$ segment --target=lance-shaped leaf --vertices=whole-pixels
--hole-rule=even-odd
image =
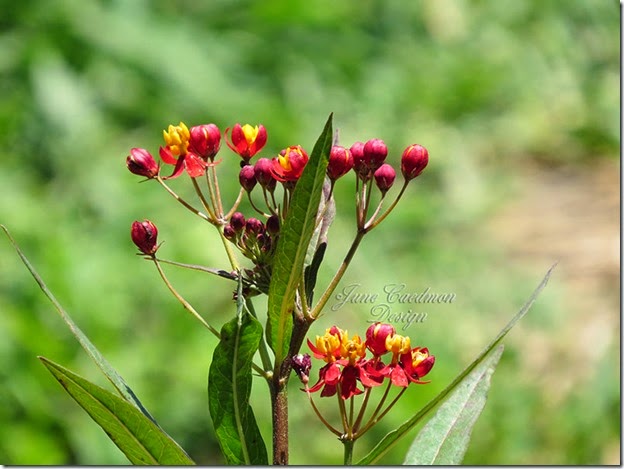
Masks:
[[[269,344],[275,353],[275,368],[279,367],[287,353],[292,332],[293,312],[297,288],[302,278],[305,259],[311,239],[315,229],[317,216],[332,139],[332,115],[330,115],[324,129],[316,143],[306,166],[294,189],[290,206],[281,231],[275,254],[269,291],[267,331]]]
[[[59,365],[54,363],[43,357],[39,357],[42,362],[57,380],[74,399],[107,434],[114,443],[126,456],[131,463],[137,465],[194,465],[194,463],[179,445],[152,421],[133,405],[114,394],[90,382]]]
[[[422,409],[412,417],[396,429],[386,434],[374,448],[363,458],[356,464],[361,465],[373,464],[393,447],[397,442],[401,438],[423,419],[431,411],[453,391],[457,388],[466,376],[483,361],[488,354],[499,344],[506,335],[515,325],[528,311],[540,293],[546,285],[555,266],[554,264],[548,271],[544,278],[521,309],[499,333],[495,339],[481,352],[473,362],[469,365],[444,389]]]
[[[485,405],[492,375],[501,357],[504,346],[500,345],[477,367],[465,378],[448,399],[440,407],[435,414],[420,431],[409,449],[403,464],[410,465],[460,465],[468,447],[473,427],[482,411]]]
[[[242,295],[242,281],[239,280],[237,317],[223,326],[220,336],[220,341],[215,349],[209,371],[208,392],[210,414],[220,446],[228,464],[268,465],[267,452],[249,402],[252,382],[252,362],[254,354],[258,349],[262,334],[262,327],[259,322],[244,310],[244,299]]]
[[[128,402],[135,406],[149,418],[154,420],[147,410],[141,403],[138,398],[124,380],[87,337],[76,324],[55,297],[23,253],[5,226],[0,225],[12,244],[20,258],[35,280],[43,292],[53,305],[72,333],[89,356],[95,363],[109,380],[122,397]]]

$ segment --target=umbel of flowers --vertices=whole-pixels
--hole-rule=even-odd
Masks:
[[[311,360],[309,354],[299,354],[293,358],[293,368],[304,385],[313,409],[326,427],[344,441],[355,441],[386,415],[411,383],[426,384],[422,379],[433,367],[435,360],[426,347],[411,347],[410,338],[397,334],[393,325],[376,322],[367,329],[364,341],[357,335],[349,336],[347,332],[335,326],[328,328],[323,336],[317,336],[314,344],[308,338],[308,345],[316,359],[322,360],[325,364],[319,370],[317,383],[308,388]],[[320,413],[315,405],[311,393],[321,390],[321,397],[339,396],[338,406],[342,424],[341,430],[330,424]],[[386,385],[382,396],[366,422],[364,420],[370,395],[373,389],[384,385],[385,381]],[[364,393],[364,398],[357,414],[353,410],[353,398]],[[385,406],[392,386],[400,389],[397,395]],[[349,413],[344,401],[348,401]]]
[[[411,181],[418,177],[428,164],[428,152],[422,145],[410,144],[400,156],[401,185],[398,191],[392,190],[397,180],[397,170],[387,161],[388,149],[383,140],[375,138],[346,147],[326,136],[325,143],[310,153],[301,145],[293,144],[272,155],[260,155],[269,139],[264,125],[236,124],[224,131],[227,148],[234,153],[220,158],[222,132],[212,123],[188,127],[181,121],[163,131],[164,144],[158,149],[159,161],[145,148],[132,148],[125,161],[129,172],[157,182],[178,204],[215,227],[231,264],[226,268],[211,268],[159,258],[158,229],[151,220],[135,221],[131,228],[131,238],[142,256],[153,262],[167,287],[188,311],[216,336],[222,336],[168,281],[162,263],[207,272],[239,283],[234,292],[241,327],[241,313],[259,327],[261,323],[251,300],[254,296],[267,295],[270,311],[273,273],[281,239],[293,225],[288,213],[313,196],[296,190],[312,158],[317,163],[322,153],[326,159],[325,181],[312,174],[322,185],[317,205],[312,205],[312,232],[307,233],[300,272],[293,269],[292,302],[283,309],[290,317],[279,323],[281,334],[276,334],[272,317],[267,317],[263,337],[257,344],[259,363],[253,362],[250,367],[269,384],[273,409],[273,463],[288,463],[287,385],[292,369],[300,378],[314,410],[326,427],[338,436],[345,446],[345,461],[349,462],[354,441],[383,417],[411,383],[423,384],[422,378],[432,369],[434,358],[425,347],[412,347],[409,338],[398,335],[391,325],[376,323],[367,329],[364,340],[335,326],[308,344],[314,357],[323,361],[317,382],[308,387],[311,356],[300,354],[307,331],[318,317],[342,278],[364,236],[381,223],[396,206]],[[327,286],[315,295],[317,275],[328,243],[328,230],[335,212],[333,197],[335,184],[350,174],[355,181],[355,236],[342,263]],[[342,419],[341,429],[330,424],[317,410],[311,395],[319,391],[322,397],[337,396]],[[237,195],[221,189],[218,170],[221,164],[235,164],[238,159]],[[169,180],[187,176],[195,194],[194,200],[182,197],[169,184]],[[227,438],[221,438],[215,422],[215,431],[229,463],[241,463],[248,459],[238,459]],[[383,396],[365,422],[371,390],[385,385]],[[353,413],[353,400],[363,394],[359,413]],[[400,389],[387,405],[392,387]],[[286,337],[287,343],[275,343],[275,337]],[[393,191],[395,195],[390,204],[386,200]],[[332,132],[329,120],[326,132]],[[259,455],[256,464],[264,461]]]

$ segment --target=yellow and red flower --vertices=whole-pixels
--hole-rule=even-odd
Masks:
[[[204,174],[208,164],[198,155],[189,150],[189,144],[191,135],[189,129],[182,121],[177,126],[169,125],[167,130],[163,130],[163,135],[166,145],[160,147],[159,154],[164,163],[175,166],[173,173],[167,178],[174,178],[179,176],[185,168],[190,177],[195,178]]]
[[[360,381],[364,387],[371,387],[381,384],[382,380],[377,376],[368,376],[365,357],[366,353],[366,343],[356,334],[350,340],[347,333],[334,326],[326,331],[325,335],[316,337],[316,346],[308,339],[308,344],[315,358],[323,359],[327,364],[319,370],[319,381],[309,389],[309,392],[315,392],[321,389],[321,397],[334,396],[339,391],[343,400],[364,392],[357,386]]]
[[[376,322],[366,330],[366,338],[364,342],[357,334],[350,338],[346,332],[335,326],[329,328],[323,336],[317,336],[314,344],[308,339],[308,344],[315,358],[324,360],[326,364],[319,371],[319,380],[307,391],[314,392],[321,390],[321,397],[334,396],[338,391],[343,399],[348,399],[363,392],[358,383],[365,389],[381,385],[387,377],[393,386],[406,387],[411,383],[426,384],[420,379],[428,374],[435,362],[435,357],[429,354],[427,347],[411,347],[410,338],[397,334],[393,325]],[[384,363],[381,357],[390,353],[391,358],[390,363]],[[366,359],[366,350],[373,352],[373,359]]]
[[[308,155],[302,147],[297,145],[298,146],[291,146],[281,151],[279,155],[272,160],[272,170],[274,178],[280,182],[297,181],[301,175],[309,159]]]
[[[242,126],[238,123],[231,128],[230,140],[226,139],[226,143],[230,149],[242,157],[246,162],[250,159],[262,149],[266,143],[267,139],[267,133],[265,127],[261,125],[252,126],[248,124]],[[230,128],[226,128],[224,136],[228,137],[228,132],[230,132]]]

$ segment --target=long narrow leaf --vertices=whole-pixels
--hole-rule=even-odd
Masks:
[[[215,349],[209,371],[208,392],[210,413],[219,443],[228,464],[264,465],[268,464],[267,452],[249,402],[252,382],[252,362],[254,354],[258,349],[262,334],[262,327],[259,322],[244,310],[244,299],[242,295],[242,282],[239,278],[237,317],[223,326],[220,336],[220,342]]]
[[[539,294],[546,285],[556,264],[550,268],[541,282],[524,305],[505,327],[501,331],[493,341],[478,355],[476,359],[461,372],[454,380],[420,411],[396,429],[386,434],[378,444],[363,458],[356,464],[361,465],[372,464],[375,462],[390,450],[398,440],[417,424],[450,393],[458,386],[465,376],[469,374],[474,368],[480,364],[491,350],[496,347],[516,323],[527,313]]]
[[[133,405],[110,392],[90,382],[59,365],[43,357],[39,357],[41,361],[63,387],[74,399],[106,433],[109,437],[126,456],[132,464],[149,465],[194,465],[194,463],[179,445]]]
[[[501,357],[504,346],[500,344],[481,364],[465,377],[453,393],[440,407],[436,413],[420,431],[409,449],[403,464],[410,465],[460,465],[468,447],[472,430],[485,405],[492,375]]]
[[[267,329],[269,344],[275,353],[275,363],[276,369],[281,364],[288,350],[292,328],[292,313],[298,285],[302,278],[304,263],[310,241],[315,229],[316,221],[332,139],[332,115],[330,115],[324,129],[316,143],[302,175],[295,186],[288,212],[281,231],[275,255],[269,292]]]
[[[50,301],[58,312],[72,333],[89,356],[96,364],[124,399],[139,409],[145,415],[150,419],[154,420],[125,381],[92,343],[71,318],[58,301],[23,253],[5,226],[0,225],[12,244],[20,258],[35,280],[45,295]]]

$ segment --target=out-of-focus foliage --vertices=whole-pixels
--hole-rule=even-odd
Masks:
[[[264,123],[270,135],[263,157],[295,143],[310,149],[329,113],[333,111],[342,144],[382,137],[390,147],[390,161],[396,164],[405,145],[418,142],[430,149],[430,165],[388,220],[366,238],[343,284],[360,283],[362,290],[380,292],[387,283],[406,283],[409,291],[433,290],[457,293],[455,303],[430,306],[428,321],[410,327],[412,342],[428,346],[438,359],[429,385],[410,390],[397,407],[356,446],[355,459],[447,384],[513,314],[549,267],[537,264],[529,271],[499,256],[502,249],[482,238],[478,228],[491,210],[505,203],[518,181],[517,170],[531,163],[549,167],[572,164],[589,169],[602,158],[617,158],[619,139],[619,9],[616,1],[440,0],[404,2],[396,0],[192,1],[123,1],[29,0],[0,3],[0,141],[2,145],[0,217],[76,321],[124,377],[158,421],[200,464],[222,463],[208,414],[205,383],[215,341],[168,293],[150,264],[135,256],[128,232],[132,220],[148,218],[158,224],[165,258],[220,267],[228,264],[215,232],[150,183],[142,184],[123,167],[129,148],[143,146],[156,153],[163,128],[182,119],[189,125],[214,122],[222,129],[237,122]],[[597,353],[588,353],[596,344],[575,342],[557,334],[568,318],[561,304],[568,291],[554,279],[523,325],[511,334],[465,462],[483,464],[598,464],[611,461],[619,448],[618,337],[607,337]],[[41,354],[95,381],[105,384],[6,243],[0,250],[1,391],[0,462],[7,464],[122,464],[127,461],[94,423],[66,396],[35,358]],[[340,463],[342,446],[316,420],[293,379],[291,394],[291,463]],[[218,328],[236,313],[227,280],[169,268],[168,273],[181,292]],[[352,174],[336,187],[338,213],[318,285],[327,284],[354,234]],[[327,312],[310,333],[319,333],[333,323],[362,334],[370,317],[366,305],[353,305]],[[251,401],[266,441],[270,443],[270,408],[265,384],[256,379]],[[226,198],[235,199],[238,161],[223,145],[220,172]],[[409,438],[382,462],[401,463],[409,445]],[[547,354],[553,350],[577,350],[571,363],[565,354]],[[172,184],[182,192],[186,191],[182,177]]]

